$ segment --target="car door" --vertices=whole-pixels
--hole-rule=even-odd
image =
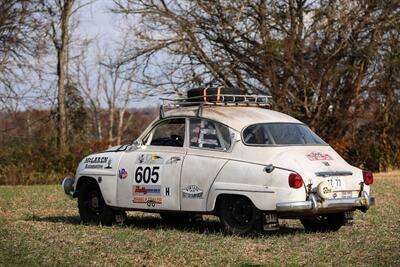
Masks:
[[[206,211],[206,206],[209,190],[220,171],[227,162],[229,157],[229,153],[232,141],[231,134],[228,127],[220,123],[206,119],[196,118],[190,118],[188,150],[182,169],[181,182],[181,210],[188,211]]]
[[[120,206],[138,209],[171,210],[180,210],[180,201],[179,188],[182,164],[186,155],[185,140],[186,121],[185,118],[175,118],[164,120],[156,124],[145,139],[145,144],[141,146],[136,150],[132,152],[128,152],[123,156],[119,165],[117,198]]]

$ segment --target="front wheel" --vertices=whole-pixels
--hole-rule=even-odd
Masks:
[[[107,206],[103,198],[97,182],[90,180],[84,182],[79,190],[78,199],[78,206],[79,212],[81,219],[84,224],[99,225],[100,223],[103,225],[110,226],[116,222],[124,222],[126,219],[126,213],[123,211],[114,211],[111,207]]]
[[[334,231],[338,231],[345,223],[345,217],[344,213],[335,213],[337,214],[332,214],[320,215],[312,218],[302,219],[301,218],[301,222],[307,231],[317,231],[321,232]]]
[[[220,204],[219,210],[219,214],[220,220],[224,228],[225,233],[229,234],[240,235],[247,235],[254,232],[261,231],[263,222],[263,217],[261,211],[258,210],[248,198],[240,196],[224,196]]]

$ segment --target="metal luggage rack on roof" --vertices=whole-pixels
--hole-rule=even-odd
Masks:
[[[207,95],[184,98],[173,99],[167,98],[159,98],[164,102],[160,107],[160,118],[164,118],[164,112],[165,108],[169,109],[173,109],[183,107],[198,106],[197,116],[201,116],[204,106],[231,106],[247,107],[252,106],[258,107],[269,108],[270,104],[271,96],[259,95],[246,95],[224,94],[215,94],[211,95]]]
[[[215,94],[213,95],[199,96],[184,98],[173,99],[167,98],[160,98],[163,102],[163,106],[169,108],[175,108],[193,106],[252,106],[263,107],[267,108],[270,107],[270,101],[272,98],[271,96],[259,95],[245,95],[223,94]]]

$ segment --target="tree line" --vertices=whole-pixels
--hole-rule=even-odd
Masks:
[[[400,88],[399,84],[400,52],[400,2],[396,0],[388,1],[361,0],[349,1],[295,0],[271,1],[267,0],[195,1],[165,0],[115,0],[109,2],[108,10],[119,22],[116,26],[121,33],[110,51],[101,50],[96,39],[83,36],[79,33],[80,18],[95,1],[71,0],[11,0],[0,2],[0,99],[2,114],[27,114],[41,105],[50,109],[45,115],[55,130],[48,138],[59,156],[74,154],[70,140],[87,144],[95,142],[109,145],[121,143],[128,132],[128,125],[134,125],[137,112],[130,111],[136,101],[145,101],[146,97],[164,94],[183,95],[187,89],[201,85],[220,85],[239,88],[245,93],[266,94],[273,96],[272,109],[287,113],[306,123],[352,163],[365,168],[382,171],[400,167]],[[3,125],[2,146],[15,139]]]

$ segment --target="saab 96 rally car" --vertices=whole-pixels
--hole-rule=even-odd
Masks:
[[[191,89],[187,98],[175,100],[167,106],[161,105],[159,118],[152,122],[138,139],[131,144],[115,147],[108,150],[90,155],[83,159],[77,169],[75,177],[66,177],[63,182],[64,191],[70,196],[78,198],[78,207],[82,222],[107,225],[125,220],[127,211],[133,210],[157,212],[165,219],[183,220],[195,215],[210,214],[218,215],[226,233],[245,234],[264,229],[278,229],[278,218],[299,219],[307,230],[334,231],[345,225],[351,224],[354,210],[366,211],[376,201],[370,194],[370,187],[373,182],[372,173],[349,165],[340,155],[303,123],[285,114],[268,109],[269,97],[221,93],[221,88]]]

